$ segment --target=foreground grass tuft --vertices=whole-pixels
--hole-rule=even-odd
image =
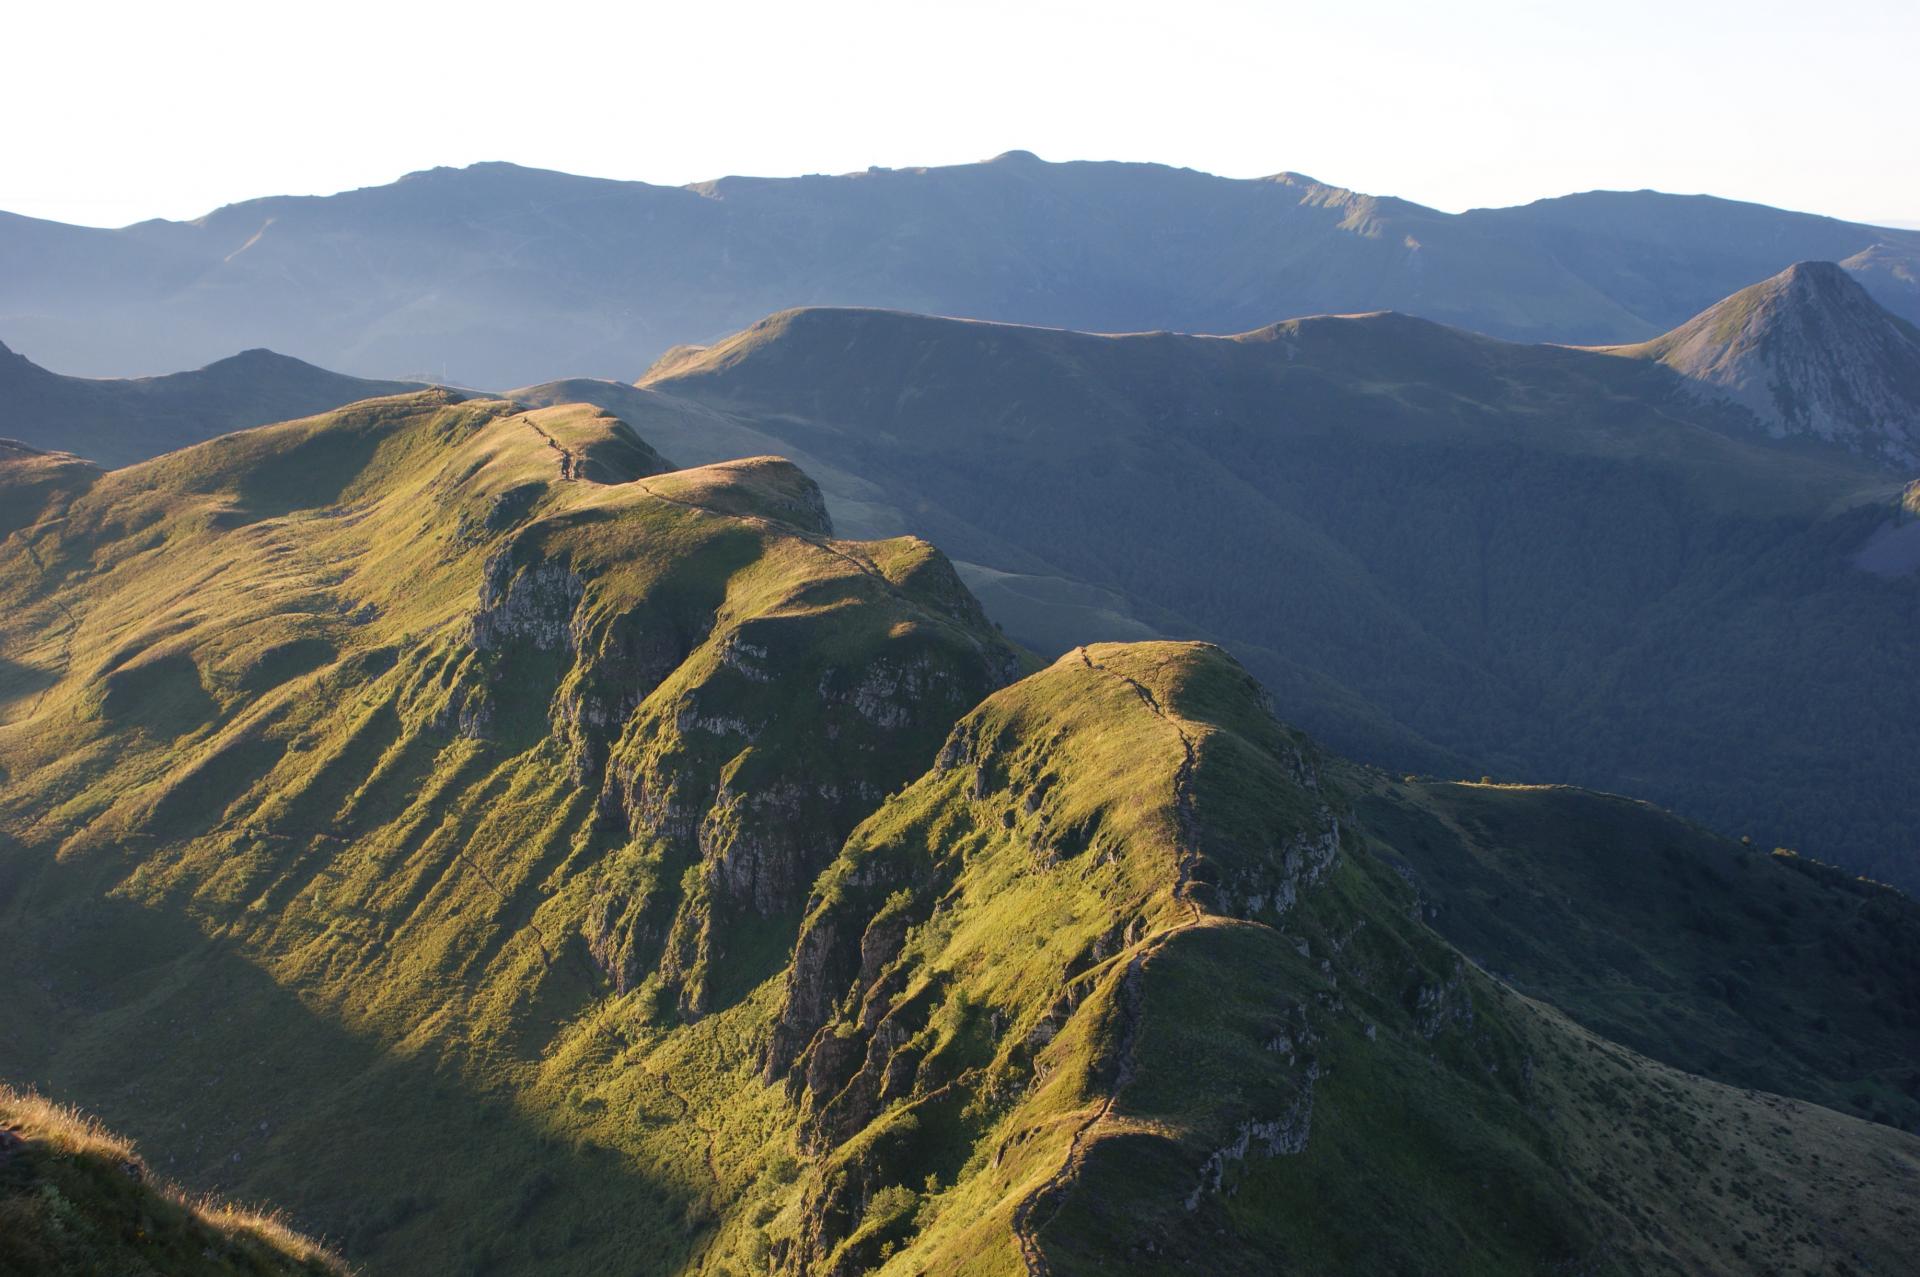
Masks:
[[[0,1086],[0,1273],[52,1276],[108,1274],[135,1277],[145,1274],[308,1274],[344,1277],[349,1267],[321,1244],[294,1230],[278,1213],[265,1213],[206,1196],[196,1197],[155,1176],[128,1140],[111,1133],[92,1117],[34,1094]]]

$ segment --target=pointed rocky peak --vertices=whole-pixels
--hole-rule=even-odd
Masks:
[[[1774,438],[1810,438],[1835,443],[1889,466],[1920,467],[1920,331],[1885,311],[1845,269],[1832,262],[1803,262],[1729,297],[1666,335],[1636,346],[1613,348],[1613,353],[1655,360],[1669,367],[1703,391],[1728,399],[1749,411],[1759,427]]]

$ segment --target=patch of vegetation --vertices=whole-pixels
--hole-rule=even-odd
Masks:
[[[168,1168],[195,1183],[294,1200],[358,1257],[402,1269],[512,1265],[557,1252],[589,1268],[625,1251],[630,1228],[658,1226],[677,1239],[661,1261],[697,1252],[726,1186],[714,1184],[687,1069],[641,1065],[683,1021],[764,1015],[762,984],[783,967],[812,877],[865,814],[927,764],[952,722],[1019,663],[930,546],[835,541],[806,478],[779,461],[675,474],[625,427],[589,409],[540,410],[426,393],[216,441],[130,469],[49,487],[37,456],[0,470],[8,494],[41,503],[0,558],[0,593],[18,610],[0,641],[22,690],[0,735],[0,874],[7,883],[6,1015],[32,1027],[0,1045],[0,1072],[67,1088],[151,1138],[184,1120],[199,1134]],[[170,1044],[141,1079],[166,1112],[126,1102],[122,1063],[159,1032]],[[758,1072],[750,1049],[697,1063],[728,1080]],[[499,1157],[458,1152],[498,1140]]]
[[[323,1246],[297,1232],[279,1216],[189,1195],[156,1176],[130,1143],[107,1132],[96,1121],[35,1095],[0,1086],[0,1272],[56,1277],[88,1277],[108,1273],[137,1277],[149,1274],[308,1274],[314,1277],[346,1277],[348,1266]]]

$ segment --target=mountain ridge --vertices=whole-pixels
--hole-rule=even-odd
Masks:
[[[349,1268],[323,1245],[294,1231],[281,1217],[189,1195],[157,1176],[133,1146],[77,1111],[0,1084],[0,1244],[0,1271],[40,1277],[89,1277],[104,1272],[128,1274],[186,1273],[349,1277]]]
[[[1284,314],[1398,309],[1505,337],[1595,343],[1649,339],[1742,285],[1803,258],[1862,259],[1861,269],[1884,303],[1920,318],[1920,292],[1899,274],[1920,258],[1920,234],[1723,201],[1626,193],[1449,214],[1292,175],[1236,180],[1163,165],[1022,160],[795,178],[724,178],[680,188],[587,178],[502,164],[422,171],[398,182],[330,196],[264,198],[220,208],[193,222],[146,222],[111,232],[0,218],[0,257],[17,266],[0,285],[0,328],[39,359],[92,374],[204,362],[224,350],[266,343],[359,374],[443,367],[445,379],[472,385],[526,384],[562,371],[626,379],[670,346],[711,341],[788,305],[860,304],[1092,330],[1244,331]]]
[[[85,456],[109,467],[130,464],[225,432],[283,421],[339,407],[358,400],[418,389],[418,383],[372,381],[335,373],[262,347],[249,348],[189,371],[127,378],[78,378],[49,371],[0,342],[0,433],[33,445]]]

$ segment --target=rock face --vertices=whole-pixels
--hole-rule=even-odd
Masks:
[[[1920,469],[1920,330],[1886,312],[1839,264],[1805,261],[1730,297],[1666,335],[1641,345],[1615,348],[1615,352],[1655,360],[1677,371],[1693,388],[1743,408],[1757,428],[1776,438],[1806,438],[1836,444],[1896,470]]]

